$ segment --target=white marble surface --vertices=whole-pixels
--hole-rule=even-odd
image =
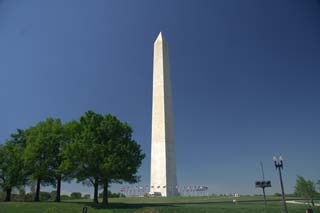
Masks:
[[[177,195],[177,191],[176,187],[177,185],[176,168],[175,149],[173,131],[173,118],[172,109],[171,86],[170,76],[169,53],[168,45],[160,33],[154,44],[153,79],[152,125],[151,164],[151,174],[150,193],[160,192],[162,196],[173,196]]]

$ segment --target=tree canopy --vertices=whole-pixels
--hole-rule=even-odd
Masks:
[[[303,177],[301,176],[297,176],[295,188],[295,194],[297,195],[311,200],[312,205],[314,205],[313,199],[316,194],[315,183],[311,180],[307,180]]]
[[[60,191],[62,175],[62,170],[60,167],[63,159],[60,152],[62,148],[63,144],[67,142],[69,138],[69,134],[64,127],[60,119],[49,118],[44,121],[40,122],[26,131],[26,148],[24,153],[26,165],[28,165],[27,169],[28,168],[31,174],[31,179],[35,180],[37,183],[35,201],[39,201],[40,185],[45,185],[49,184],[56,185],[57,183],[57,194],[56,201],[60,201]]]
[[[145,156],[142,152],[140,146],[132,137],[132,128],[126,123],[109,114],[102,115],[88,110],[79,120],[68,122],[63,124],[60,119],[48,118],[25,130],[17,130],[6,143],[0,146],[0,187],[7,192],[7,199],[9,202],[12,188],[25,184],[27,180],[30,185],[36,185],[34,201],[40,201],[40,189],[41,185],[51,185],[56,186],[55,201],[60,201],[61,182],[73,179],[83,183],[89,183],[94,186],[94,202],[98,202],[98,187],[103,186],[104,194],[102,203],[107,204],[108,198],[108,186],[113,183],[119,183],[126,182],[133,183],[139,181],[139,176],[137,176],[137,172]]]
[[[73,175],[79,182],[83,182],[87,180],[94,186],[94,199],[97,203],[98,193],[98,185],[102,185],[105,192],[104,195],[103,203],[107,205],[107,193],[109,184],[116,182],[120,183],[124,181],[132,183],[139,181],[139,177],[136,175],[137,171],[140,166],[142,161],[145,156],[142,152],[139,144],[136,143],[132,138],[132,128],[126,123],[119,121],[116,117],[109,114],[103,115],[98,114],[88,110],[80,119],[79,126],[79,131],[72,143],[68,144],[66,149],[64,151],[65,161],[62,163],[65,168],[73,171]]]
[[[27,179],[27,172],[24,167],[24,161],[23,156],[25,141],[24,132],[21,130],[17,130],[17,133],[11,135],[11,139],[4,144],[0,145],[0,187],[6,192],[6,196],[5,200],[10,202],[11,198],[11,192],[14,187],[18,187],[26,183]]]

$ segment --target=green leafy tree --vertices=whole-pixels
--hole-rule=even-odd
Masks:
[[[4,144],[0,145],[0,186],[4,192],[6,190],[6,196],[5,201],[11,201],[11,193],[13,188],[16,187],[18,188],[26,183],[27,179],[27,174],[24,168],[24,162],[23,155],[25,143],[25,138],[23,130],[17,130],[17,133],[11,135],[11,139]]]
[[[301,176],[297,176],[295,188],[295,194],[304,198],[309,199],[310,199],[313,206],[314,206],[314,202],[313,199],[316,194],[315,185],[315,184],[313,181],[304,179],[305,178]]]
[[[61,122],[57,122],[53,124],[53,128],[51,128],[51,132],[53,140],[56,142],[52,144],[53,146],[53,150],[51,150],[55,153],[52,155],[53,159],[52,160],[52,168],[55,179],[56,187],[56,195],[55,200],[56,202],[60,202],[61,198],[61,182],[64,181],[68,181],[71,179],[70,175],[70,171],[63,168],[62,163],[64,159],[62,151],[73,139],[78,130],[78,123],[74,121],[72,121],[62,125]]]
[[[81,182],[87,185],[92,185],[94,188],[94,197],[93,199],[95,203],[98,203],[98,194],[99,180],[98,176],[99,160],[96,154],[98,150],[94,144],[96,144],[98,140],[97,133],[97,129],[103,118],[102,116],[91,111],[87,111],[85,115],[80,118],[80,122],[78,124],[78,130],[76,135],[74,135],[72,143],[66,145],[66,146],[62,151],[64,159],[62,163],[62,167],[64,171],[69,171],[69,175],[77,180],[77,182]]]
[[[36,192],[35,196],[34,201],[40,201],[40,185],[55,184],[58,179],[58,184],[57,195],[60,190],[59,180],[61,184],[61,174],[57,170],[59,167],[59,154],[62,140],[64,142],[65,134],[60,119],[55,119],[49,118],[44,121],[40,122],[35,126],[30,128],[26,131],[26,141],[25,158],[25,162],[33,180],[36,180]]]
[[[61,197],[62,200],[69,200],[70,198],[68,195],[62,194]]]
[[[51,193],[47,192],[40,192],[40,200],[45,201],[47,201],[51,199]]]
[[[90,194],[84,194],[83,197],[85,199],[90,199]]]
[[[126,182],[133,183],[139,181],[139,177],[136,175],[137,171],[140,166],[142,161],[145,156],[142,152],[139,144],[136,143],[132,138],[132,128],[126,123],[121,122],[115,117],[109,114],[103,116],[92,111],[88,111],[80,119],[80,130],[76,138],[65,150],[65,160],[62,164],[67,168],[72,168],[73,176],[80,182],[85,182],[87,179],[94,187],[94,202],[98,203],[98,188],[99,184],[103,186],[104,195],[103,198],[103,204],[108,204],[108,187],[110,184],[115,182],[120,183],[124,181]]]
[[[120,183],[125,182],[134,183],[139,181],[139,176],[136,175],[139,167],[141,166],[141,163],[145,156],[142,152],[140,145],[135,142],[132,138],[132,129],[127,123],[119,121],[116,117],[109,114],[104,116],[99,128],[99,133],[101,140],[99,144],[96,145],[99,147],[97,154],[99,157],[99,178],[103,186],[103,204],[107,205],[108,201],[108,188],[111,183]]]
[[[81,199],[82,198],[82,194],[79,192],[72,192],[70,196],[72,200],[73,199]]]

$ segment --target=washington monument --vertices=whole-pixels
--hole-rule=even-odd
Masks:
[[[153,88],[152,111],[152,117],[151,162],[151,173],[150,194],[156,195],[160,195],[165,197],[178,195],[176,186],[177,186],[176,168],[175,149],[173,133],[173,114],[172,110],[171,87],[170,75],[169,56],[169,50],[168,45],[164,39],[161,32],[154,43],[153,74]]]

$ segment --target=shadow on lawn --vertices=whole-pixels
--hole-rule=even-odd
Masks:
[[[106,206],[102,204],[97,204],[90,202],[80,202],[82,201],[73,202],[63,201],[63,203],[74,203],[88,207],[90,207],[96,209],[139,209],[149,207],[173,207],[176,205],[170,204],[164,204],[158,203],[160,204],[153,203],[147,204],[149,203],[138,204],[140,203],[135,204],[121,203],[110,203]]]

